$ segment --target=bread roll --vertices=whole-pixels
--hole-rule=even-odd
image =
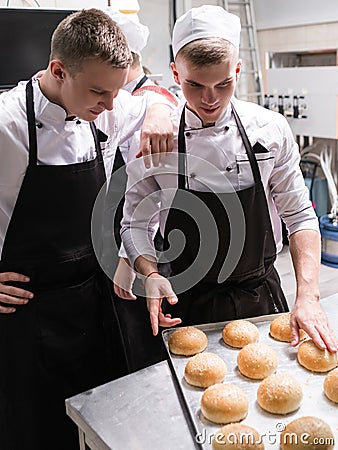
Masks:
[[[257,327],[252,323],[246,320],[236,320],[227,324],[224,328],[222,332],[222,337],[225,343],[232,347],[238,348],[242,348],[246,345],[250,343],[257,342],[259,339],[259,332]]]
[[[205,353],[200,353],[190,358],[185,367],[184,377],[187,382],[188,383],[194,386],[206,388],[214,384],[222,382],[227,372],[227,368],[225,363],[220,357],[215,354],[207,352],[203,352]]]
[[[276,353],[269,345],[262,343],[252,343],[247,345],[242,349],[240,351],[237,358],[238,370],[245,376],[252,379],[263,379],[275,372],[278,365],[278,357]]]
[[[321,450],[329,450],[334,448],[334,440],[332,432],[328,424],[319,418],[311,416],[306,416],[294,420],[288,424],[282,432],[280,438],[280,445],[282,450],[294,450],[298,449]]]
[[[217,432],[213,438],[212,443],[212,450],[264,450],[264,445],[261,437],[259,433],[253,428],[245,424],[232,423],[224,426]]]
[[[299,408],[303,395],[301,385],[296,379],[289,375],[278,373],[269,376],[262,381],[257,391],[257,401],[261,408],[271,413],[278,414],[287,414]]]
[[[299,347],[297,356],[299,364],[309,370],[316,372],[326,372],[336,367],[337,365],[337,353],[331,353],[327,350],[322,350],[317,347],[311,339],[304,341]]]
[[[177,355],[190,356],[194,355],[203,351],[207,346],[207,342],[208,342],[206,334],[201,330],[191,326],[176,329],[170,336],[168,342],[170,352]]]
[[[202,396],[201,401],[201,410],[204,416],[209,420],[215,423],[224,424],[241,421],[247,416],[248,410],[248,399],[243,390],[236,385],[219,383],[208,387]]]
[[[338,367],[327,374],[324,381],[324,392],[327,397],[332,401],[336,403],[338,403]]]
[[[290,323],[291,313],[286,313],[282,314],[271,322],[270,327],[270,335],[275,339],[279,341],[287,342],[291,342],[291,330]],[[305,339],[308,335],[305,331],[300,329],[299,331],[300,339],[301,341]]]

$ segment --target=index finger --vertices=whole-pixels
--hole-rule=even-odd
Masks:
[[[140,141],[139,152],[136,156],[138,158],[142,156],[143,156],[144,160],[143,159],[146,168],[150,168],[150,161],[151,145],[149,133],[143,130],[144,131],[141,131]]]
[[[9,281],[13,281],[26,282],[30,281],[30,278],[24,275],[18,273],[12,272],[4,272],[0,273],[0,282],[4,283]]]
[[[292,315],[291,314],[290,322],[291,340],[291,345],[294,347],[298,345],[300,340],[299,335],[299,328],[298,323],[294,316]]]
[[[150,314],[151,327],[152,327],[153,334],[155,337],[158,333],[159,320],[160,306],[160,301],[157,299],[151,298],[147,298],[147,300],[148,310]]]

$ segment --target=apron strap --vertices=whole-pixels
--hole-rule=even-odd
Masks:
[[[143,85],[149,78],[148,79],[147,75],[144,75],[141,79],[137,84],[133,90],[132,92],[134,92],[138,89],[143,86]]]
[[[178,139],[178,188],[184,190],[185,190],[188,185],[188,178],[186,174],[186,157],[185,159],[186,151],[186,147],[184,131],[185,131],[185,110],[186,106],[184,106],[182,112],[180,120]]]
[[[99,133],[103,133],[101,131],[97,129],[95,124],[94,122],[90,122],[90,127],[94,138],[96,151],[97,152],[98,162],[103,163],[103,159],[102,154],[99,137]]]
[[[37,165],[37,147],[36,128],[34,106],[33,89],[32,82],[31,78],[26,85],[26,102],[27,116],[28,126],[29,148],[29,160],[28,165]]]
[[[233,104],[231,103],[232,112],[233,112],[236,123],[237,126],[243,142],[250,164],[253,174],[254,180],[256,184],[262,184],[261,177],[257,161],[253,151],[252,147],[245,130],[236,110]]]

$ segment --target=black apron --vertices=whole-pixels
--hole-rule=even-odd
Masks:
[[[118,315],[123,337],[129,372],[133,372],[158,362],[165,358],[165,352],[162,341],[161,336],[154,337],[151,330],[150,320],[145,298],[140,296],[135,300],[128,301],[120,298],[114,293],[114,301]],[[116,250],[120,248],[121,244],[121,240],[120,233],[123,214],[124,196],[127,178],[125,164],[119,148],[117,148],[113,169],[113,175],[110,181],[106,201],[105,224],[106,224],[104,233],[106,245],[103,250],[103,264],[107,273],[114,275],[116,267],[113,262],[113,255],[107,255],[113,248],[107,244],[115,237]],[[155,238],[155,245],[158,250],[162,250],[163,240],[158,232]],[[145,75],[134,88],[133,92],[139,89],[149,78]],[[138,293],[142,288],[140,280],[136,279],[135,283]],[[110,230],[112,221],[114,224],[114,237]]]
[[[0,272],[12,271],[30,276],[30,283],[17,283],[17,285],[34,293],[34,298],[26,305],[18,306],[13,314],[0,314],[0,346],[1,350],[0,391],[0,450],[75,450],[79,448],[77,428],[65,412],[65,399],[69,397],[109,381],[125,370],[121,367],[113,367],[112,361],[122,357],[115,353],[119,348],[118,334],[113,335],[113,330],[117,330],[116,318],[107,281],[96,259],[91,240],[91,213],[97,195],[105,181],[105,171],[101,152],[94,124],[91,124],[97,151],[96,159],[86,162],[59,166],[37,165],[38,158],[32,82],[26,86],[26,97],[29,138],[29,163],[5,238],[0,266]]]
[[[184,125],[185,110],[183,110],[180,123],[178,144],[179,148],[179,160],[178,189],[168,215],[164,236],[164,250],[170,250],[168,235],[174,230],[181,230],[186,240],[184,249],[179,256],[171,260],[171,280],[174,291],[178,294],[179,301],[174,307],[164,302],[164,311],[182,319],[182,325],[189,325],[237,319],[280,312],[289,310],[281,288],[279,277],[274,265],[276,250],[267,202],[257,162],[250,143],[236,110],[232,104],[232,112],[248,156],[254,179],[254,186],[235,192],[219,193],[194,191],[186,188],[185,146]],[[199,231],[208,229],[208,218],[202,219],[198,224],[185,210],[188,206],[186,198],[187,191],[190,195],[191,203],[196,201],[197,209],[201,205],[205,206],[213,218],[219,238],[215,256],[210,264],[204,246],[204,254],[198,254],[203,239],[205,244],[208,237],[205,233],[201,236]],[[239,205],[244,214],[244,234],[243,247],[233,268],[220,283],[219,279],[224,270],[223,265],[227,258],[236,221],[232,216]],[[187,277],[192,264],[197,282],[187,290],[183,283],[191,281]],[[174,277],[182,273],[183,277]],[[200,212],[196,209],[196,216]]]

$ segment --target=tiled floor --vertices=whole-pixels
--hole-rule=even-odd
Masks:
[[[277,257],[276,266],[281,278],[281,283],[290,307],[293,305],[295,297],[295,286],[296,286],[294,273],[291,258],[289,251],[289,247],[285,245],[282,251]],[[338,293],[338,268],[332,268],[322,264],[320,270],[320,288],[321,298],[323,298]]]

